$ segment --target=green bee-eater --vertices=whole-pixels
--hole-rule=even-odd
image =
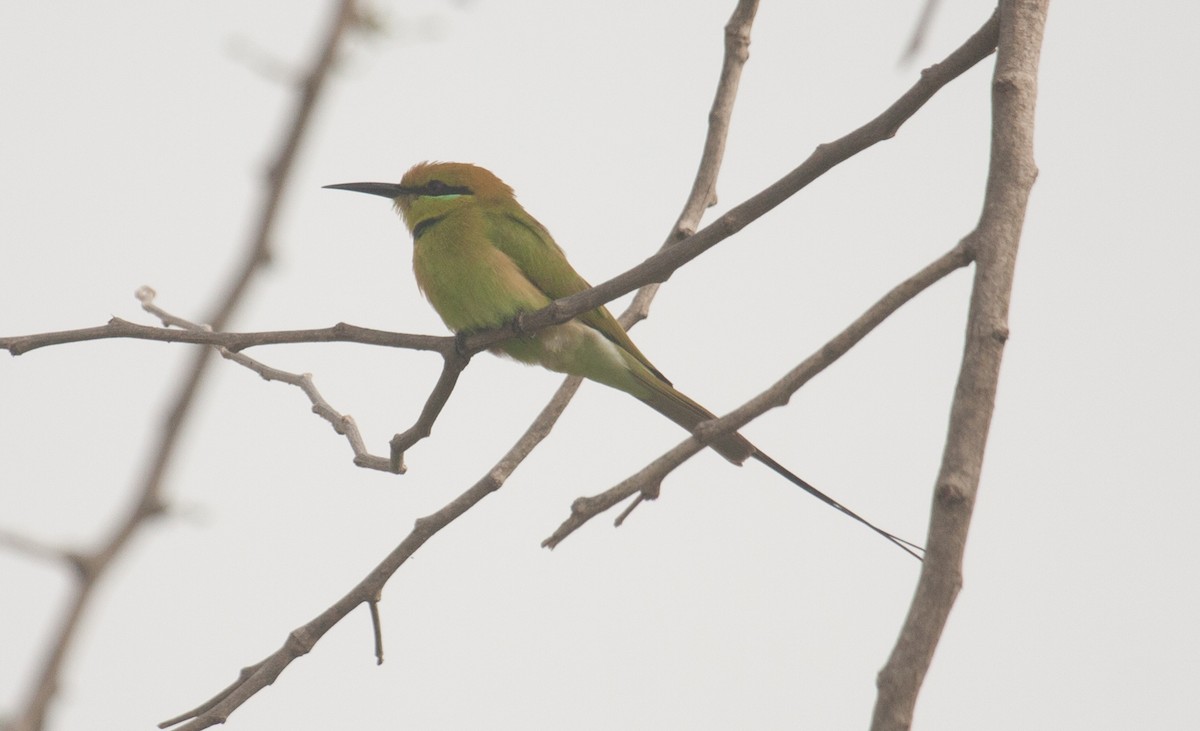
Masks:
[[[391,198],[412,235],[414,245],[413,264],[417,284],[449,329],[457,333],[498,327],[512,321],[518,314],[536,311],[556,300],[585,290],[591,286],[576,272],[546,229],[518,203],[511,188],[488,170],[466,163],[427,162],[414,165],[398,183],[351,183],[326,186]],[[607,308],[601,306],[567,322],[503,341],[492,351],[563,373],[585,377],[631,394],[688,431],[716,416],[675,388],[640,351]],[[728,460],[739,465],[752,456],[797,485],[908,550],[903,541],[864,520],[779,465],[736,432],[716,439],[710,446]]]

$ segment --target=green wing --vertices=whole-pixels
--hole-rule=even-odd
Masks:
[[[490,241],[516,263],[528,279],[551,299],[560,299],[588,289],[590,285],[572,267],[560,247],[555,243],[545,227],[523,210],[516,211],[499,211],[486,213],[486,223]],[[669,385],[667,380],[640,351],[609,311],[603,306],[578,316],[578,320],[595,329],[633,356],[653,374]]]

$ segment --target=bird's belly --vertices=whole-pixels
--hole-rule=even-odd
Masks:
[[[421,289],[447,326],[453,331],[486,329],[504,324],[521,312],[532,312],[549,304],[550,299],[530,282],[511,259],[491,246],[453,251],[441,250],[431,257],[419,247],[414,251],[414,271]]]
[[[496,351],[525,363],[536,364],[557,372],[580,376],[623,390],[632,392],[638,390],[630,376],[628,358],[621,348],[603,336],[600,332],[578,321],[570,321],[563,324],[545,328],[527,336],[519,336],[499,344]]]

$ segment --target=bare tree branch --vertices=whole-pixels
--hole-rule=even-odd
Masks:
[[[0,349],[5,349],[15,356],[45,347],[72,343],[106,339],[128,339],[208,345],[237,352],[253,347],[284,344],[338,342],[367,344],[378,346],[437,352],[443,354],[454,350],[454,338],[447,336],[435,336],[397,333],[361,327],[345,323],[338,323],[330,327],[312,329],[250,332],[216,332],[205,325],[195,325],[188,329],[143,325],[114,317],[104,325],[89,328],[16,336],[0,337]]]
[[[318,390],[311,375],[307,373],[299,374],[272,367],[231,348],[217,345],[217,351],[221,356],[253,371],[265,380],[285,383],[299,388],[308,398],[312,406],[312,412],[329,422],[337,433],[346,437],[354,454],[354,463],[358,466],[385,471],[393,471],[389,459],[370,454],[353,418],[334,409]],[[158,317],[164,325],[185,328],[185,332],[213,334],[206,326],[191,322],[167,312],[154,303],[154,292],[147,287],[139,289],[138,295],[144,309]],[[344,323],[324,331],[300,331],[307,333],[317,333],[323,336],[339,332]],[[379,331],[365,331],[365,335],[372,340],[377,340],[379,335],[388,335]],[[265,333],[265,335],[276,335],[288,333]],[[226,333],[225,335],[242,335],[235,333]],[[169,329],[165,332],[179,332]]]
[[[404,334],[365,328],[343,323],[326,328],[281,331],[239,332],[214,332],[207,326],[189,321],[159,308],[154,303],[155,292],[147,286],[137,292],[144,308],[160,319],[165,327],[151,327],[113,317],[105,326],[22,336],[0,337],[0,349],[7,349],[15,356],[46,346],[103,339],[125,338],[166,342],[182,342],[214,346],[221,356],[253,370],[266,380],[283,382],[300,388],[308,397],[314,412],[331,423],[337,433],[347,436],[355,455],[354,464],[363,467],[397,473],[406,472],[402,459],[403,451],[431,433],[432,425],[449,397],[458,376],[468,363],[471,354],[461,354],[454,337]],[[348,342],[438,352],[444,360],[442,373],[417,421],[406,431],[392,440],[392,458],[370,455],[351,417],[339,413],[321,396],[310,374],[298,374],[275,368],[245,355],[240,351],[257,346],[314,342]]]
[[[726,213],[693,235],[654,255],[626,272],[586,291],[557,300],[546,307],[521,319],[522,328],[530,330],[564,322],[586,311],[650,283],[666,281],[674,271],[759,218],[837,165],[877,143],[888,139],[940,89],[992,53],[996,45],[998,21],[994,14],[977,32],[941,62],[923,70],[920,79],[885,111],[858,129],[832,142],[820,145],[803,163],[778,181]],[[468,337],[470,349],[489,346],[505,339],[497,330]]]
[[[230,714],[256,693],[272,683],[292,661],[308,652],[321,637],[359,605],[376,601],[390,577],[428,540],[487,496],[499,489],[530,452],[546,437],[574,393],[574,389],[560,389],[519,441],[474,485],[438,511],[416,521],[413,531],[357,585],[340,600],[307,623],[289,633],[281,647],[265,659],[244,669],[235,682],[198,707],[158,725],[161,729],[188,721],[176,731],[197,731],[226,721]]]
[[[637,281],[638,275],[645,276],[644,270],[671,266],[666,259],[683,249],[696,249],[695,257],[712,245],[692,243],[724,224],[734,232],[767,211],[839,162],[880,141],[887,139],[939,89],[991,53],[995,47],[998,29],[998,15],[994,14],[981,28],[942,62],[924,70],[921,79],[885,111],[863,126],[833,142],[821,145],[806,161],[778,182],[733,209],[700,232],[590,291],[600,290],[627,278]],[[601,494],[577,499],[572,505],[572,515],[542,544],[552,548],[586,521],[632,495],[640,494],[639,500],[656,498],[664,477],[702,448],[706,442],[729,431],[735,431],[768,409],[785,404],[792,393],[845,351],[816,368],[820,354],[832,355],[831,346],[860,325],[867,328],[845,346],[851,346],[891,312],[884,311],[877,322],[869,317],[912,282],[932,270],[937,271],[952,263],[938,278],[970,262],[961,244],[913,278],[898,286],[844,332],[799,366],[773,387],[722,419],[700,426],[699,436],[686,440],[642,470]],[[560,304],[565,311],[573,311],[570,301],[581,294],[555,302],[538,316]],[[629,514],[627,509],[618,519],[618,524]]]
[[[877,682],[879,691],[872,724],[873,731],[900,731],[911,728],[916,699],[962,582],[962,562],[994,405],[1004,345],[1009,334],[1007,320],[1017,253],[1029,195],[1038,171],[1032,157],[1038,66],[1049,0],[1001,0],[999,11],[1000,22],[998,52],[992,87],[993,120],[990,164],[982,216],[967,240],[973,251],[976,265],[962,364],[951,408],[947,440],[934,491],[926,557],[910,609],[896,645]]]
[[[47,710],[57,690],[59,676],[83,614],[101,577],[113,559],[148,520],[162,511],[162,489],[163,477],[177,446],[181,427],[189,411],[209,361],[209,349],[198,350],[188,375],[175,399],[136,494],[135,504],[118,522],[96,551],[84,558],[82,564],[87,570],[82,572],[66,611],[52,637],[51,646],[42,662],[32,689],[8,727],[13,731],[37,731],[43,728]],[[247,258],[237,271],[209,321],[215,329],[221,329],[241,302],[251,280],[269,256],[271,236],[285,186],[301,141],[341,39],[354,18],[354,0],[340,0],[317,56],[303,80],[290,128],[268,171],[265,187],[265,198],[249,241]]]
[[[657,497],[662,482],[668,474],[692,456],[703,449],[705,444],[726,433],[735,431],[772,408],[785,405],[798,389],[842,356],[877,326],[910,300],[952,272],[970,263],[970,253],[964,241],[908,279],[893,288],[845,329],[765,391],[725,416],[709,422],[698,429],[700,435],[689,438],[655,460],[640,471],[600,494],[579,498],[572,503],[571,514],[542,545],[552,549],[589,520],[631,496],[638,495],[640,499],[653,499]],[[618,524],[627,516],[624,512],[618,519]]]

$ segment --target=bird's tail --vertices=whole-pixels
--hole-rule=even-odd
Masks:
[[[719,437],[708,445],[732,463],[740,465],[748,458],[753,458],[814,497],[872,530],[919,560],[923,560],[924,549],[920,546],[881,529],[813,486],[781,465],[756,447],[743,436],[736,432]],[[651,407],[688,431],[693,432],[700,423],[717,418],[714,414],[680,392],[664,380],[643,368],[631,367],[630,372],[644,389],[631,393]]]
[[[924,548],[919,545],[906,540],[882,529],[863,518],[785,468],[760,450],[755,448],[752,457],[821,501],[864,525],[919,560],[923,560]]]
[[[633,394],[652,408],[688,431],[693,433],[698,424],[717,418],[713,413],[674,388],[669,383],[643,368],[633,367],[629,370],[641,386],[647,387],[645,391],[640,390]],[[716,451],[727,460],[737,465],[741,465],[756,452],[756,448],[746,439],[735,432],[720,437],[709,444]]]

